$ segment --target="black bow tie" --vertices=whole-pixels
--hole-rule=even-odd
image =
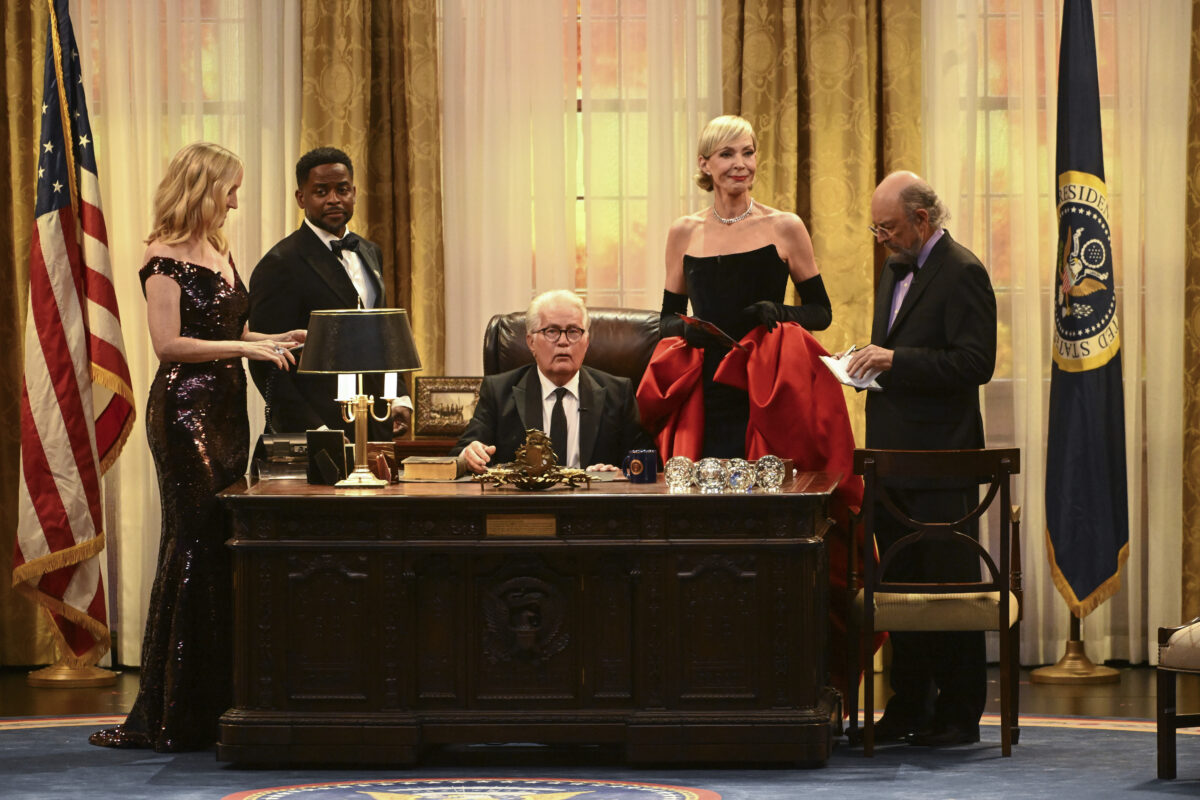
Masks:
[[[352,233],[347,233],[342,239],[330,241],[330,247],[332,252],[335,256],[340,258],[341,252],[347,250],[357,252],[360,244],[360,237]]]
[[[897,283],[903,280],[908,274],[916,271],[916,266],[914,263],[902,261],[890,261],[889,266],[894,274],[894,278]]]

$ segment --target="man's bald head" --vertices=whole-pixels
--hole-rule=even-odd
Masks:
[[[872,196],[871,211],[873,226],[881,232],[877,236],[888,248],[905,257],[915,259],[925,241],[944,225],[949,216],[947,209],[931,186],[914,172],[903,170],[890,173],[880,182]]]

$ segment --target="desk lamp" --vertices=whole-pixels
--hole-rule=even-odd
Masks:
[[[357,393],[349,397],[338,397],[344,420],[355,424],[354,470],[347,478],[337,483],[337,487],[379,487],[388,483],[373,475],[367,465],[367,429],[368,415],[381,422],[391,418],[391,402],[396,394],[394,375],[384,380],[387,408],[381,416],[374,412],[375,397],[364,394],[362,377],[366,373],[394,373],[420,370],[421,364],[405,309],[364,309],[314,310],[310,315],[306,338],[297,371],[306,374],[357,374]]]

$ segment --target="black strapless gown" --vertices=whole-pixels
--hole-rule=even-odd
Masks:
[[[756,324],[742,316],[742,310],[756,302],[767,300],[780,303],[784,301],[789,274],[787,266],[773,244],[753,251],[707,257],[684,256],[684,270],[687,291],[694,315],[713,323],[739,340]],[[727,349],[705,348],[703,370],[703,392],[705,419],[703,455],[723,458],[744,457],[749,408],[747,393],[743,391],[714,382],[713,377]]]
[[[225,544],[229,534],[227,518],[215,494],[243,476],[247,462],[249,429],[246,405],[246,378],[240,358],[200,363],[160,363],[146,405],[147,437],[157,470],[162,506],[162,529],[156,576],[152,590],[143,644],[139,693],[124,724],[94,733],[88,741],[101,746],[154,748],[157,752],[206,749],[216,742],[218,718],[231,704],[232,668],[231,643],[232,589],[231,559]],[[180,284],[181,336],[212,340],[240,339],[249,312],[249,296],[237,272],[232,286],[209,268],[157,257],[140,270],[143,286],[150,275],[165,275]]]

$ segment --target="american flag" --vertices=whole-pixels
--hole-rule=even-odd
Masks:
[[[99,554],[105,549],[100,477],[114,463],[133,425],[135,414],[101,207],[94,145],[86,107],[79,55],[69,17],[68,0],[47,0],[51,7],[46,52],[35,220],[31,244],[29,306],[24,341],[24,377],[21,401],[21,480],[13,575],[14,586],[43,607],[53,620],[61,663],[77,667],[94,665],[110,647]]]

